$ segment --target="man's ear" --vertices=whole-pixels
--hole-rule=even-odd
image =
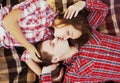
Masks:
[[[52,63],[56,63],[59,62],[60,58],[56,56],[53,56],[51,61]]]

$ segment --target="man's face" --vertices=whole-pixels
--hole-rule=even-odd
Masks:
[[[64,57],[69,49],[70,49],[69,45],[67,40],[61,40],[55,39],[53,40],[48,40],[43,42],[41,48],[41,52],[47,52],[49,54],[59,58],[60,60],[61,61],[67,59],[65,58]]]

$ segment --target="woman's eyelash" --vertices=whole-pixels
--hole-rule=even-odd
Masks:
[[[70,35],[70,31],[68,31],[67,34]]]

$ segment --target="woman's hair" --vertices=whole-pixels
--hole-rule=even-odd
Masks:
[[[60,22],[56,24],[54,20],[53,24],[54,26],[61,25],[59,24],[71,25],[75,27],[76,29],[81,31],[82,32],[82,36],[78,37],[80,38],[74,39],[68,39],[68,40],[70,44],[71,45],[78,44],[79,46],[79,47],[86,43],[91,37],[91,29],[88,22],[87,23],[86,15],[87,17],[86,12],[86,10],[83,10],[82,12],[81,10],[77,16],[72,18],[73,19],[66,19],[62,16],[65,16],[62,14],[58,14],[55,19],[55,20],[58,19],[59,21]]]

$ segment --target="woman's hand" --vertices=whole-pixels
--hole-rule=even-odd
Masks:
[[[58,67],[59,63],[55,63],[57,64],[52,64],[48,66],[44,66],[42,70],[42,74],[49,73],[51,73],[53,71]]]
[[[39,58],[42,56],[40,55],[39,54],[36,48],[31,44],[30,45],[26,47],[26,48],[30,55],[33,60],[37,62],[42,62]]]
[[[65,11],[64,18],[69,19],[73,18],[71,17],[76,17],[78,15],[79,11],[83,9],[85,7],[86,3],[85,1],[78,1],[78,2],[68,7],[69,8]]]

